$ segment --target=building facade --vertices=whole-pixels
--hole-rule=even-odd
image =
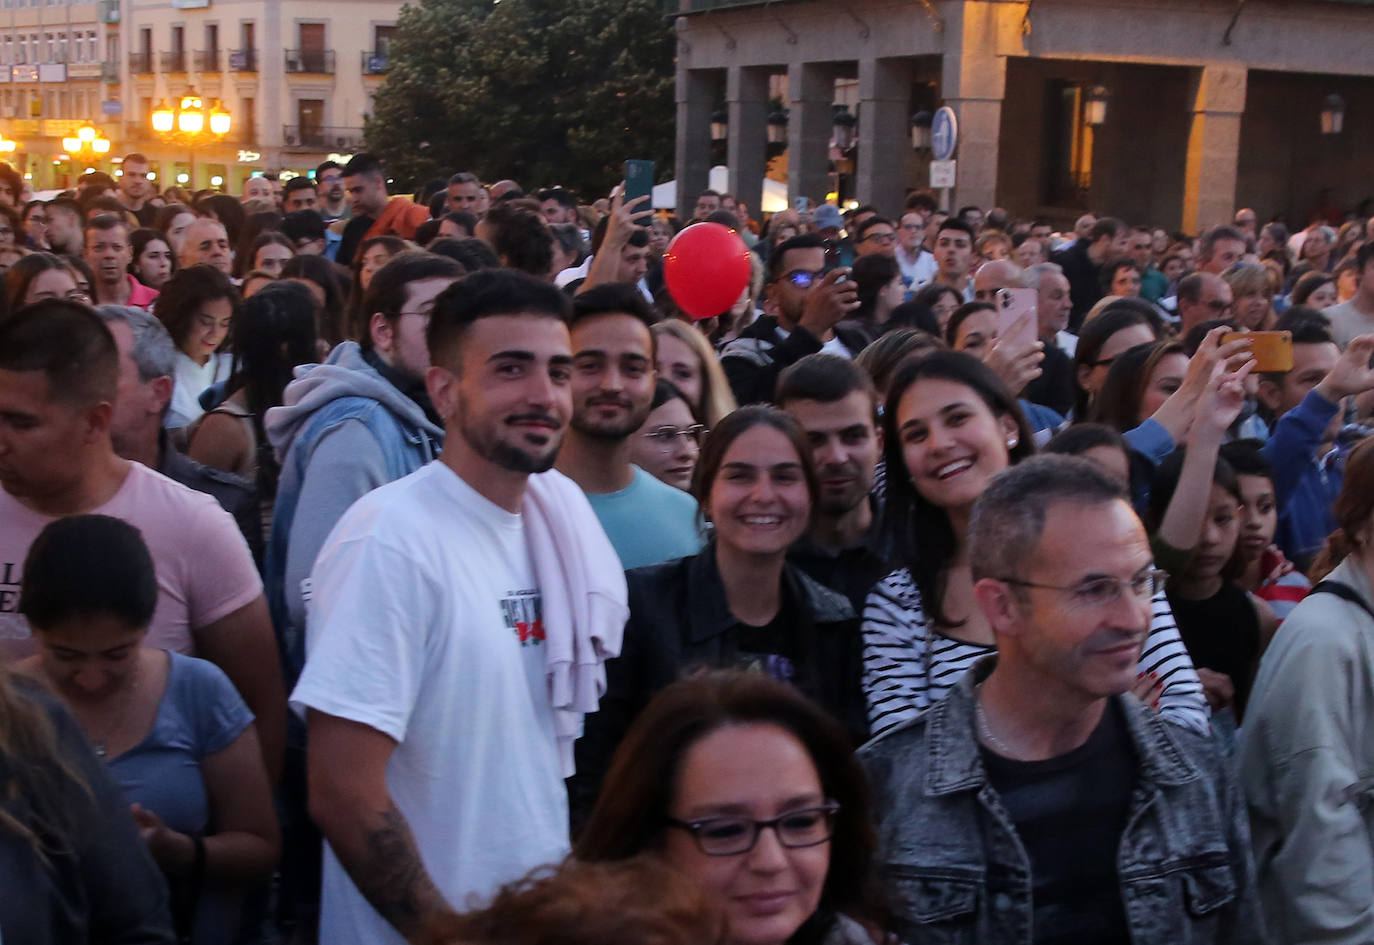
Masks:
[[[331,155],[345,157],[361,149],[363,120],[387,70],[390,44],[401,0],[337,0],[328,4],[291,0],[0,0],[0,129],[17,147],[4,157],[26,172],[35,190],[66,188],[89,167],[115,173],[119,157],[134,150],[148,155],[160,184],[180,183],[191,188],[222,186],[237,194],[243,180],[259,171],[307,172]],[[206,111],[216,106],[229,113],[232,125],[226,136],[155,133],[150,116],[163,103],[175,105],[188,93],[202,97]],[[104,154],[87,147],[73,154],[62,143],[85,124],[111,143]]]
[[[853,199],[895,209],[909,191],[931,186],[930,149],[913,147],[912,115],[949,105],[959,122],[951,205],[1006,206],[1013,214],[1066,222],[1086,210],[1189,231],[1231,218],[1239,205],[1302,223],[1318,210],[1374,205],[1369,157],[1374,139],[1374,4],[1367,0],[881,0],[772,0],[664,0],[678,34],[676,150],[680,207],[705,185],[710,164],[724,156],[733,190],[755,207],[768,159],[768,121],[785,106],[788,197],[818,199],[848,178]],[[853,146],[836,135],[836,106],[857,118]],[[729,119],[723,152],[711,135],[712,115]],[[782,103],[769,89],[786,89]]]

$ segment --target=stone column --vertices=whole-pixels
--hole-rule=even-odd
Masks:
[[[676,85],[677,111],[675,156],[676,174],[676,212],[683,219],[689,218],[694,210],[696,195],[708,186],[711,147],[710,128],[710,117],[718,90],[719,78],[715,70],[696,70],[679,68]]]
[[[947,37],[941,81],[944,104],[954,109],[958,120],[957,178],[951,201],[952,210],[964,205],[976,205],[985,210],[996,205],[997,174],[1002,101],[1005,93],[1006,57],[997,53],[998,3],[970,0],[954,6],[946,26]]]
[[[829,142],[832,134],[835,69],[831,63],[803,63],[789,68],[788,183],[789,205],[799,196],[807,196],[815,207],[830,190],[829,161]]]
[[[1193,83],[1193,113],[1186,155],[1182,225],[1185,232],[1196,233],[1209,226],[1231,222],[1234,214],[1240,134],[1247,89],[1247,70],[1243,65],[1219,64],[1205,66],[1197,71]]]
[[[910,58],[866,59],[859,60],[859,110],[857,172],[857,199],[860,204],[873,204],[884,214],[896,218],[900,213],[907,188],[924,186],[925,182],[916,180],[919,164],[910,144],[911,93],[915,77],[915,60]]]
[[[727,145],[728,189],[739,200],[745,203],[757,219],[761,219],[761,204],[764,178],[767,168],[766,152],[769,79],[772,71],[769,67],[751,67],[731,66],[727,72],[727,107],[729,118],[729,137]]]

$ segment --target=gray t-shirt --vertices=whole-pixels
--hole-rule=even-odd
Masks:
[[[1329,307],[1322,312],[1331,322],[1331,334],[1341,349],[1345,348],[1351,340],[1361,335],[1374,332],[1374,314],[1366,315],[1356,308],[1353,297],[1351,300]]]

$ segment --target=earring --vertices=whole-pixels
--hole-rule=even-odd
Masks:
[[[1008,437],[1006,441],[1008,448],[1015,448],[1018,442],[1018,438],[1014,435]]]

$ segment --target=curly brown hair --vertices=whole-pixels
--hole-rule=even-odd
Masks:
[[[725,941],[725,917],[719,906],[706,890],[653,854],[618,861],[589,863],[569,860],[555,867],[544,867],[503,888],[486,908],[459,916],[448,916],[431,924],[421,940],[429,945],[701,945],[716,945]]]

